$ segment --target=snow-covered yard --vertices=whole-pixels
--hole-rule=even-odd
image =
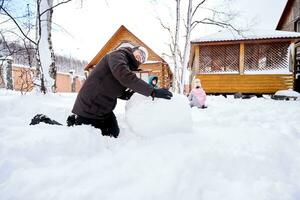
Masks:
[[[60,122],[65,123],[65,119],[70,113],[76,94],[52,94],[46,95],[34,94],[20,95],[20,93],[0,90],[0,111],[1,115],[0,126],[0,200],[100,200],[110,199],[163,200],[169,199],[208,200],[300,200],[300,101],[278,101],[263,98],[241,99],[218,97],[208,97],[208,109],[203,110],[195,109],[190,109],[193,123],[192,131],[171,133],[162,131],[162,134],[144,135],[132,131],[125,119],[125,101],[120,101],[115,111],[121,130],[120,137],[116,139],[102,136],[98,130],[88,126],[67,127],[42,124],[35,126],[29,126],[30,120],[36,113],[43,113]],[[157,113],[158,120],[170,111],[169,120],[160,119],[161,124],[168,122],[173,119],[176,123],[174,127],[178,126],[175,115],[167,108]],[[145,121],[144,125],[145,132],[149,132],[149,123]],[[145,115],[153,116],[151,109],[146,109]],[[177,114],[181,115],[180,108]]]

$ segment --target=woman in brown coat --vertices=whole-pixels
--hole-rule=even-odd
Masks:
[[[69,116],[67,122],[69,126],[85,124],[89,124],[97,128],[101,129],[103,135],[118,137],[119,129],[117,121],[113,111],[117,102],[117,98],[120,98],[128,100],[134,92],[136,92],[146,96],[150,96],[160,98],[171,99],[172,93],[165,89],[158,89],[154,88],[136,76],[134,71],[138,70],[139,65],[147,60],[147,53],[143,47],[135,47],[133,48],[127,47],[125,48],[121,48],[106,55],[102,59],[96,66],[88,77],[83,86],[79,92],[72,111],[75,115]]]

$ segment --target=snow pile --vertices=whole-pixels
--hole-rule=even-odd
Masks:
[[[121,129],[120,138],[101,137],[100,131],[90,126],[76,126],[72,127],[45,125],[29,126],[30,118],[39,113],[43,113],[63,123],[69,114],[74,102],[76,94],[50,94],[46,95],[30,94],[23,96],[18,93],[0,90],[0,111],[1,115],[0,126],[0,200],[115,200],[120,199],[141,200],[175,200],[179,199],[200,200],[300,200],[300,129],[299,125],[300,113],[300,101],[279,101],[261,98],[239,99],[207,96],[208,109],[191,109],[193,133],[164,134],[159,137],[142,137],[132,132],[125,120],[125,101],[119,101],[115,112]],[[161,107],[162,101],[150,102],[142,100],[133,103],[147,105],[151,103],[160,105],[158,116],[166,114],[162,112],[169,107]],[[183,112],[179,106],[176,113],[169,116],[173,119]],[[144,131],[148,131],[149,118],[143,122]],[[168,106],[181,100],[175,95],[174,102],[168,100]],[[173,126],[180,126],[176,123],[187,123],[175,121]]]
[[[300,97],[300,93],[292,90],[293,89],[290,89],[286,90],[281,90],[276,92],[275,95],[279,96],[294,97],[298,97],[298,98]]]
[[[186,133],[191,132],[192,128],[192,124],[191,111],[187,97],[181,95],[173,94],[173,98],[169,100],[155,98],[153,101],[152,98],[143,96],[139,94],[134,94],[131,98],[126,105],[126,120],[128,124],[135,133],[142,136],[146,136],[150,137],[168,134],[181,133]]]

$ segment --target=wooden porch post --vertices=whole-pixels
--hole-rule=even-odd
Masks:
[[[290,53],[289,51],[290,56],[289,54],[290,59],[288,64],[289,66],[289,70],[293,72],[295,72],[295,67],[296,65],[295,60],[296,62],[295,52],[296,48],[295,46],[295,42],[291,42],[290,47]]]
[[[240,75],[244,74],[244,63],[245,51],[245,47],[244,43],[240,43],[240,48],[239,63],[239,71]]]
[[[164,88],[166,88],[165,79],[165,69],[164,71],[165,68],[164,63],[161,63],[161,83],[163,84],[159,85]]]
[[[194,72],[193,74],[194,76],[199,73],[200,65],[200,57],[199,59],[200,53],[200,45],[196,45],[198,46],[195,46],[195,52],[194,61],[193,66],[194,64],[194,69],[193,73]]]
[[[292,46],[292,54],[291,58],[293,62],[292,64],[293,70],[292,68],[294,78],[293,81],[293,89],[298,92],[300,91],[300,57],[297,55],[300,55],[300,43],[295,43],[295,41],[294,40],[291,46]]]

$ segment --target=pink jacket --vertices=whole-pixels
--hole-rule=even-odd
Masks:
[[[206,94],[204,90],[201,88],[194,88],[190,93],[188,98],[190,102],[191,107],[197,106],[195,107],[201,107],[205,105],[206,98]]]

